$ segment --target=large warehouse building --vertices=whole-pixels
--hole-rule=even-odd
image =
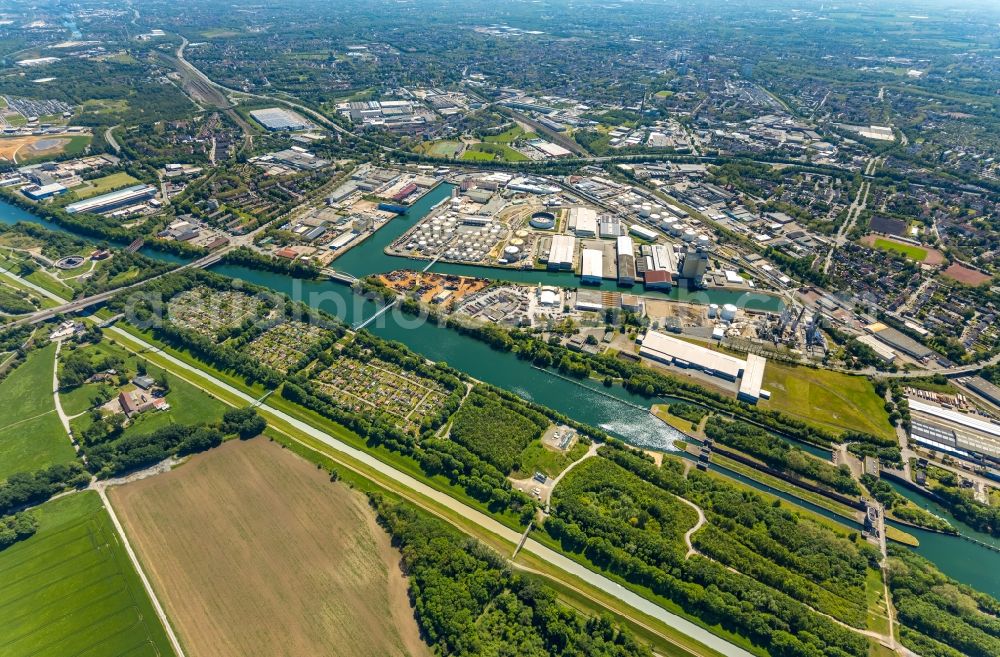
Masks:
[[[547,268],[551,270],[572,270],[574,257],[575,245],[575,238],[567,235],[554,235],[551,240],[551,244],[547,261]]]
[[[908,401],[911,414],[911,437],[914,441],[932,449],[946,451],[964,457],[979,454],[1000,461],[1000,426],[970,415],[924,402],[910,397]]]
[[[582,262],[581,277],[581,282],[585,284],[600,284],[603,277],[603,251],[595,249],[583,249],[581,257]]]
[[[592,237],[596,236],[598,228],[598,220],[596,211],[590,208],[584,207],[575,207],[570,209],[569,214],[569,224],[573,229],[577,237]]]
[[[640,347],[640,356],[669,365],[689,369],[696,369],[725,380],[734,382],[740,379],[737,398],[748,403],[755,403],[761,398],[766,399],[770,398],[770,392],[761,389],[766,363],[766,358],[751,354],[745,360],[666,335],[656,331],[648,331],[643,338]]]
[[[300,115],[293,111],[275,107],[265,109],[250,111],[250,116],[268,130],[273,131],[294,131],[307,130],[314,127]]]
[[[68,205],[64,208],[69,214],[84,213],[106,213],[121,208],[138,204],[153,198],[156,194],[156,188],[150,185],[140,184],[120,190],[80,201]]]
[[[617,252],[618,284],[624,286],[630,286],[635,283],[636,275],[636,268],[633,243],[630,237],[624,235],[617,238]]]

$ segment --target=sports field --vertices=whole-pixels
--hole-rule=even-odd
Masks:
[[[765,370],[763,388],[772,392],[771,400],[760,400],[759,405],[764,408],[777,410],[822,428],[840,433],[845,430],[861,431],[890,438],[895,435],[894,430],[889,424],[883,401],[878,397],[871,382],[865,378],[832,371],[792,366],[769,361]]]
[[[331,483],[326,473],[274,443],[260,438],[248,442],[232,441],[194,458],[171,472],[109,490],[110,497],[190,657],[232,657],[248,655],[337,655],[341,657],[430,656],[419,636],[398,564],[400,557],[374,519],[364,497],[341,483]]]
[[[56,463],[70,462],[77,457],[56,414],[52,392],[52,377],[56,345],[50,344],[42,349],[31,351],[26,360],[12,372],[0,384],[0,407],[3,411],[0,415],[0,481],[15,472],[38,470]]]
[[[877,238],[873,241],[875,247],[882,250],[898,252],[911,259],[918,262],[922,262],[927,256],[927,250],[923,248],[913,245],[889,240],[882,238]]]
[[[40,525],[35,535],[0,552],[0,654],[7,657],[167,657],[174,654],[154,611],[96,492],[85,491],[47,502],[34,510]]]

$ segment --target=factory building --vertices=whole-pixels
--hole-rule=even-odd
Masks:
[[[977,454],[1000,460],[1000,426],[976,417],[910,398],[908,401],[912,416],[911,425],[911,437],[917,442],[930,448],[950,452],[963,457],[969,457]]]
[[[857,341],[870,347],[883,362],[890,363],[894,361],[896,357],[896,353],[885,344],[876,339],[874,336],[868,334],[857,337]]]
[[[698,281],[702,278],[707,271],[708,267],[708,254],[704,252],[692,250],[688,250],[685,255],[681,267],[681,277]]]
[[[57,183],[53,183],[40,186],[36,185],[30,185],[22,188],[21,190],[24,195],[36,201],[41,200],[65,193],[67,189],[64,185]]]
[[[749,403],[756,404],[761,397],[769,398],[770,394],[762,389],[763,378],[766,365],[766,359],[758,355],[748,353],[745,367],[743,371],[737,396],[739,400]]]
[[[620,218],[610,216],[599,218],[598,225],[599,236],[602,238],[616,238],[622,235],[622,230]]]
[[[70,214],[83,213],[104,213],[152,199],[156,194],[156,188],[150,185],[140,184],[120,190],[73,203],[66,206],[65,210]]]
[[[595,237],[597,234],[598,223],[597,222],[597,212],[591,208],[583,207],[574,207],[569,210],[569,224],[574,231],[577,237]]]
[[[749,403],[755,403],[760,399],[770,399],[769,391],[761,389],[766,363],[766,358],[751,354],[744,360],[654,331],[647,331],[641,342],[640,356],[666,364],[678,367],[699,370],[713,376],[733,382],[741,379],[736,398]]]
[[[966,384],[970,389],[995,404],[1000,405],[1000,387],[978,376],[969,379]]]
[[[668,271],[652,269],[654,270],[647,270],[644,279],[644,288],[647,290],[660,290],[669,292],[672,288],[673,284],[673,275]]]
[[[289,110],[274,107],[276,108],[271,108],[256,110],[249,112],[250,116],[269,131],[293,131],[306,130],[312,128],[312,125],[297,113]]]
[[[931,349],[905,334],[884,324],[878,322],[864,328],[877,339],[896,351],[900,351],[918,360],[924,360],[930,357],[933,353]]]
[[[575,245],[575,238],[567,235],[554,235],[551,240],[551,244],[547,261],[547,268],[551,270],[572,270],[574,257]]]
[[[630,234],[650,242],[655,241],[657,237],[657,233],[638,224],[633,224],[629,230]]]
[[[617,255],[618,277],[618,284],[624,286],[629,286],[634,285],[636,277],[636,268],[633,243],[630,237],[626,236],[619,236],[617,239]]]
[[[595,249],[583,249],[581,256],[582,267],[581,274],[581,282],[585,284],[600,284],[602,280],[603,264],[603,251]]]

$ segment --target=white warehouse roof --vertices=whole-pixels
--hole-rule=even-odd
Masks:
[[[575,247],[575,237],[564,235],[556,235],[552,237],[550,250],[548,258],[548,266],[551,268],[557,266],[564,266],[571,269]]]
[[[648,331],[643,339],[639,354],[668,364],[672,363],[682,366],[692,366],[727,379],[736,380],[746,366],[746,361],[654,331]]]
[[[910,398],[908,401],[910,410],[924,413],[995,437],[1000,438],[1000,425],[978,419],[972,416],[952,410],[947,409]]]
[[[581,277],[585,281],[599,282],[603,276],[603,251],[595,249],[583,249],[581,257],[582,261]]]
[[[586,236],[591,236],[596,235],[597,229],[597,212],[591,208],[583,207],[575,207],[569,210],[570,218],[570,223],[572,224],[577,235]]]
[[[633,224],[630,228],[630,233],[648,241],[655,241],[658,234],[649,229],[637,224]]]
[[[740,384],[738,392],[738,399],[755,403],[758,401],[762,394],[761,390],[766,363],[766,359],[760,356],[753,354],[748,354],[745,367]]]
[[[627,255],[634,256],[634,248],[632,239],[626,235],[622,235],[617,238],[617,255]]]

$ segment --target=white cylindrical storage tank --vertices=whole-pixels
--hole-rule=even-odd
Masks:
[[[661,219],[661,215],[656,213],[652,213],[649,217],[651,221],[655,223],[660,221]]]
[[[682,236],[683,241],[689,243],[694,241],[696,237],[696,233],[691,230],[685,230]]]
[[[714,318],[718,315],[719,309],[719,305],[713,303],[709,304],[708,311],[708,318]]]
[[[722,308],[721,314],[721,318],[726,321],[731,321],[735,319],[737,311],[737,307],[732,304],[725,304]]]
[[[669,231],[672,236],[677,236],[681,235],[682,229],[683,227],[681,223],[676,221],[670,224]]]
[[[651,213],[651,206],[648,204],[643,204],[640,209],[639,214],[640,217],[649,217]]]
[[[711,246],[711,241],[709,237],[705,235],[698,235],[696,241],[698,248],[706,251],[710,250]]]

